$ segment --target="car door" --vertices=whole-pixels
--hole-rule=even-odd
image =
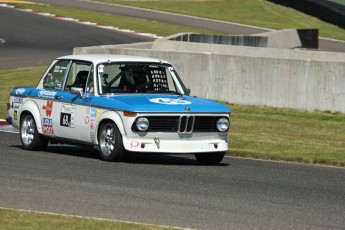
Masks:
[[[58,114],[56,122],[56,135],[69,140],[86,142],[90,142],[91,139],[90,134],[90,128],[88,116],[90,113],[90,107],[93,97],[93,95],[87,87],[88,78],[93,79],[92,63],[88,62],[72,61],[65,79],[63,90],[59,92],[55,98],[59,106],[58,109]]]
[[[62,97],[63,93],[62,91],[64,82],[71,62],[70,60],[57,60],[52,64],[47,72],[43,78],[42,84],[37,88],[30,93],[34,98],[35,102],[39,108],[43,132],[43,134],[52,137],[59,137],[59,133],[57,131],[58,125],[57,121],[60,115],[59,110],[61,106],[60,100],[58,99]]]

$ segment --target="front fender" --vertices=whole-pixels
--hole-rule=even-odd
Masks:
[[[42,127],[41,118],[38,105],[32,100],[28,100],[23,103],[22,108],[19,115],[20,119],[22,115],[26,111],[32,114],[34,118],[36,123],[37,130],[41,135],[43,132]]]
[[[99,116],[98,121],[95,125],[95,131],[96,129],[95,136],[95,144],[98,144],[98,132],[100,124],[105,120],[111,120],[115,123],[119,130],[122,136],[127,134],[126,133],[124,127],[122,118],[121,118],[120,114],[114,111],[107,111],[103,113],[102,113],[100,117]]]

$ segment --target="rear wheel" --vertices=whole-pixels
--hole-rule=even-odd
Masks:
[[[110,121],[107,121],[101,125],[99,132],[99,147],[101,158],[106,161],[124,161],[125,159],[125,152],[126,152],[123,146],[122,139],[122,137],[117,127],[114,123]]]
[[[195,156],[197,160],[200,164],[207,165],[215,165],[221,162],[224,157],[225,153],[226,152],[217,152],[213,153],[205,153],[195,154]]]
[[[21,119],[20,130],[20,136],[23,149],[28,150],[42,150],[46,148],[48,144],[48,139],[44,137],[44,136],[38,133],[36,123],[32,115],[31,114],[27,114]]]

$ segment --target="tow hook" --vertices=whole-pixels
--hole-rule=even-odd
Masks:
[[[158,149],[160,148],[160,142],[159,138],[154,138],[154,141]]]

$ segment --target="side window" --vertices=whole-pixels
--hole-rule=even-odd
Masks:
[[[121,64],[112,64],[105,63],[97,66],[98,74],[99,90],[98,88],[100,94],[103,94],[110,93],[117,88],[120,82],[120,79],[122,75],[122,69],[120,68]]]
[[[92,69],[92,63],[86,62],[73,62],[71,65],[70,71],[69,71],[67,80],[65,90],[70,91],[72,87],[78,88],[82,88],[85,93],[86,84],[89,76],[90,75],[92,77],[90,74],[90,70]]]
[[[45,77],[43,82],[43,86],[45,89],[60,90],[62,89],[66,74],[70,61],[68,60],[60,60],[50,69],[48,73]]]
[[[86,88],[85,92],[90,94],[94,94],[94,87],[93,74],[93,70],[92,67],[88,78],[87,80],[86,87]]]

